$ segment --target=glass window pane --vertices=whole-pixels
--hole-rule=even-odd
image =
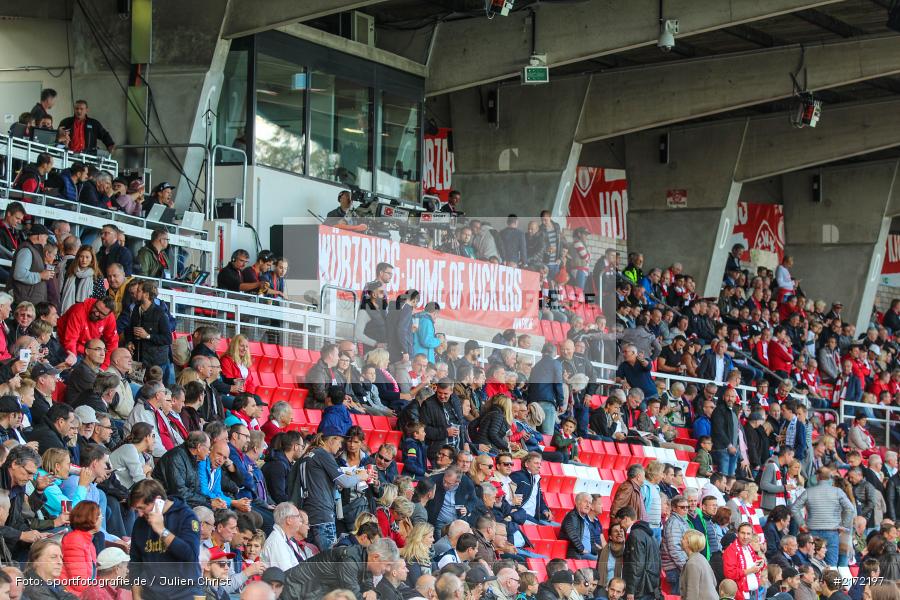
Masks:
[[[223,87],[216,112],[216,142],[220,144],[247,150],[247,143],[245,137],[247,106],[248,50],[236,50],[229,53],[224,72]],[[218,152],[216,159],[219,164],[242,161],[241,155],[227,150]]]
[[[372,142],[371,110],[372,96],[370,88],[323,72],[313,71],[310,79],[311,137],[310,175],[317,178],[340,182],[345,185],[355,185],[366,190],[372,190],[372,163],[370,150]]]
[[[419,164],[420,110],[418,103],[390,93],[382,92],[382,103],[381,141],[379,157],[378,193],[391,197],[412,201],[416,201],[418,196]]]
[[[305,94],[307,82],[307,74],[303,66],[259,52],[257,57],[256,80],[256,112],[254,128],[255,138],[255,163],[303,174],[305,161]]]

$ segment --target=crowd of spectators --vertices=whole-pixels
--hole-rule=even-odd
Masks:
[[[592,264],[584,230],[575,231],[571,246],[547,212],[521,235],[514,215],[496,236],[488,223],[468,220],[443,251],[540,270],[544,290],[570,284],[597,294],[615,289],[615,321],[600,317],[590,325],[564,305],[550,306],[545,316],[571,324],[564,342],[538,344],[529,333],[501,331],[487,357],[477,339],[458,344],[440,333],[440,305],[421,302],[416,289],[387,297],[394,266],[382,262],[363,291],[354,337],[320,346],[316,363],[296,381],[306,392],[305,411],[321,411],[316,431],[303,432],[293,421],[295,405],[263,401],[248,338],[236,334],[225,345],[218,327],[202,326],[175,341],[176,325],[151,278],[166,276],[168,234],[161,229],[135,254],[113,224],[101,228],[98,249],[72,235],[68,223],[27,221],[24,205],[11,202],[0,225],[0,243],[14,263],[0,307],[0,589],[30,599],[119,598],[126,573],[140,598],[285,598],[562,600],[656,598],[663,588],[686,599],[842,596],[840,568],[855,564],[861,577],[848,591],[850,597],[896,598],[900,566],[895,519],[900,518],[900,476],[896,452],[879,447],[869,425],[873,409],[854,410],[852,427],[835,421],[825,409],[846,402],[895,404],[900,388],[893,326],[900,325],[900,302],[861,337],[842,319],[840,303],[827,307],[804,298],[786,257],[775,271],[746,272],[734,248],[718,300],[701,299],[679,264],[643,273],[643,256],[633,252],[622,270],[614,249]],[[699,485],[688,485],[683,464],[631,464],[610,499],[578,492],[569,511],[550,508],[543,492],[544,461],[594,467],[582,454],[585,440],[687,451],[698,465]],[[283,296],[287,262],[264,250],[255,259],[238,249],[218,278],[224,290]],[[366,448],[367,434],[354,417],[387,417],[400,433],[400,442]],[[576,569],[562,557],[549,558],[532,534],[534,526],[550,527],[565,545],[565,557],[593,565]],[[18,183],[32,193],[49,171],[41,158]],[[612,351],[616,359],[615,384],[606,383],[595,365]],[[73,165],[66,174],[79,199],[90,175]],[[85,123],[73,137],[87,147],[104,137]],[[709,380],[701,386],[651,376],[652,371]],[[153,194],[155,203],[171,201],[170,187]],[[109,182],[93,179],[93,190],[103,196]],[[540,582],[529,560],[544,561]]]

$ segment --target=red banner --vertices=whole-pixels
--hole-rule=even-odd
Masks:
[[[751,255],[752,251],[771,253],[777,256],[777,264],[782,260],[784,253],[784,227],[783,206],[775,204],[762,204],[738,202],[738,217],[733,230],[731,244],[742,243],[746,249],[741,257],[741,261],[758,262]]]
[[[374,280],[376,266],[380,261],[394,265],[393,279],[388,288],[389,294],[416,288],[421,294],[420,306],[433,301],[439,303],[443,312],[455,320],[502,329],[509,328],[530,331],[538,327],[539,276],[536,272],[470,259],[397,242],[390,239],[368,236],[321,225],[319,229],[319,281],[354,290],[362,290],[367,282]]]
[[[584,227],[593,233],[603,237],[621,240],[626,240],[626,217],[628,202],[627,181],[623,170],[588,167],[578,167],[569,204],[568,219],[568,228]]]
[[[433,189],[443,202],[447,202],[452,183],[452,174],[455,169],[452,139],[452,130],[448,128],[440,128],[436,135],[424,135],[424,147],[425,155],[424,166],[423,189],[427,193],[429,189]]]
[[[891,234],[887,238],[886,249],[883,262],[882,274],[900,274],[900,235]]]

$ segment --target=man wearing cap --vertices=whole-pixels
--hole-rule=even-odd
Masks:
[[[373,578],[383,576],[400,558],[395,541],[382,537],[366,547],[360,546],[344,546],[325,551],[309,559],[286,571],[284,588],[281,596],[281,600],[318,600],[326,593],[334,589],[345,589],[358,599],[367,600],[376,600],[377,595],[373,583]]]
[[[163,181],[155,186],[152,190],[150,197],[145,203],[143,207],[145,215],[149,213],[152,207],[157,204],[161,204],[169,208],[175,208],[175,200],[172,191],[176,188],[167,181]]]
[[[12,281],[10,290],[16,302],[29,301],[35,304],[47,300],[47,281],[54,276],[54,272],[47,269],[43,259],[43,247],[46,243],[50,232],[42,224],[33,224],[25,241],[18,246],[12,259],[13,265]]]
[[[277,567],[269,567],[262,573],[261,580],[271,586],[276,598],[279,598],[283,589],[285,581],[285,574],[283,570]]]
[[[230,580],[231,570],[235,553],[227,552],[221,548],[214,546],[210,548],[203,548],[200,553],[200,562],[205,582],[204,591],[207,600],[231,600],[226,587]]]
[[[323,552],[330,549],[336,541],[336,519],[334,498],[337,490],[356,487],[365,475],[365,469],[358,469],[350,473],[345,473],[340,470],[334,457],[342,448],[344,436],[341,432],[330,428],[322,430],[323,445],[312,449],[304,456],[295,462],[288,477],[288,489],[292,490],[291,501],[307,513],[310,526],[309,540]]]
[[[144,183],[142,179],[135,179],[128,183],[126,189],[124,180],[117,179],[114,183],[114,189],[120,190],[118,196],[114,196],[114,205],[118,207],[121,211],[129,215],[138,217],[142,216],[142,210],[141,206],[144,199]]]
[[[547,581],[540,583],[537,594],[537,600],[568,600],[572,594],[574,582],[574,577],[572,572],[566,569],[554,572]]]
[[[134,259],[131,251],[126,247],[119,243],[118,238],[121,231],[116,224],[109,223],[102,226],[100,234],[101,246],[97,253],[97,258],[98,264],[102,272],[105,273],[111,264],[119,264],[122,268],[126,276],[130,277],[132,274]]]
[[[18,425],[21,421],[21,415],[23,411],[16,397],[11,395],[0,396],[0,443],[4,444],[11,440],[20,444],[25,444],[26,440]]]
[[[39,362],[34,365],[31,370],[31,377],[35,383],[34,396],[34,400],[31,409],[31,417],[33,423],[41,423],[53,404],[53,395],[55,391],[59,371],[53,367]]]
[[[496,581],[497,577],[492,574],[482,563],[472,563],[465,576],[465,582],[467,590],[466,598],[470,600],[479,600],[483,596],[486,585],[491,582]]]

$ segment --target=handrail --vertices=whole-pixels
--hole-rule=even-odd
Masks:
[[[175,246],[185,247],[206,252],[213,252],[214,242],[204,239],[208,233],[204,230],[197,230],[174,224],[163,223],[103,208],[89,206],[73,201],[41,193],[22,192],[0,184],[0,209],[4,209],[9,202],[24,199],[26,208],[29,214],[53,220],[64,220],[77,225],[101,228],[104,224],[114,222],[128,236],[149,240],[153,230],[161,227],[174,228],[176,232],[182,231],[193,235],[170,234],[170,243]],[[54,206],[48,202],[64,205]]]
[[[174,291],[193,294],[207,301],[213,298],[224,303],[238,303],[249,306],[261,306],[260,310],[253,309],[254,314],[271,318],[275,316],[272,311],[281,310],[294,314],[301,312],[316,312],[316,307],[311,304],[285,299],[241,292],[235,292],[218,288],[181,282],[173,280],[146,277],[138,274],[134,277],[155,282],[161,290]],[[185,292],[183,288],[189,288],[190,292]],[[179,288],[177,291],[168,288]],[[284,317],[283,313],[278,318]]]
[[[118,176],[118,163],[110,158],[103,158],[93,155],[82,153],[70,153],[67,147],[62,147],[46,145],[23,138],[19,138],[0,133],[0,154],[5,155],[6,167],[5,181],[12,183],[12,160],[21,160],[27,163],[33,163],[39,153],[46,153],[62,161],[61,169],[68,168],[75,161],[95,166],[99,169],[111,172],[114,176]]]
[[[241,204],[240,211],[240,219],[238,219],[238,224],[243,227],[245,220],[244,202],[246,195],[246,187],[249,159],[245,150],[231,146],[220,144],[214,144],[211,149],[210,155],[212,162],[208,164],[207,168],[212,173],[210,181],[210,193],[207,194],[208,198],[207,205],[207,220],[213,220],[215,216],[216,203],[215,184],[215,162],[217,154],[220,150],[225,150],[242,154],[242,166],[241,195],[239,199]]]
[[[211,158],[210,149],[203,143],[196,142],[194,143],[144,144],[126,144],[115,147],[117,150],[140,149],[151,149],[192,148],[200,148],[204,151],[206,163],[205,186],[203,192],[206,205],[202,211],[209,221],[210,193],[212,189]],[[147,167],[145,154],[145,161],[144,168]],[[182,173],[185,178],[189,179],[186,174]]]
[[[840,422],[842,423],[849,418],[853,418],[862,411],[856,411],[851,415],[846,414],[845,410],[847,407],[862,408],[868,412],[867,417],[870,422],[877,422],[885,424],[885,446],[890,446],[890,430],[893,419],[891,414],[900,414],[900,406],[893,406],[877,404],[871,404],[859,402],[843,401],[840,404]],[[883,419],[872,416],[876,410],[886,411]],[[898,417],[898,424],[900,424],[900,417]]]

